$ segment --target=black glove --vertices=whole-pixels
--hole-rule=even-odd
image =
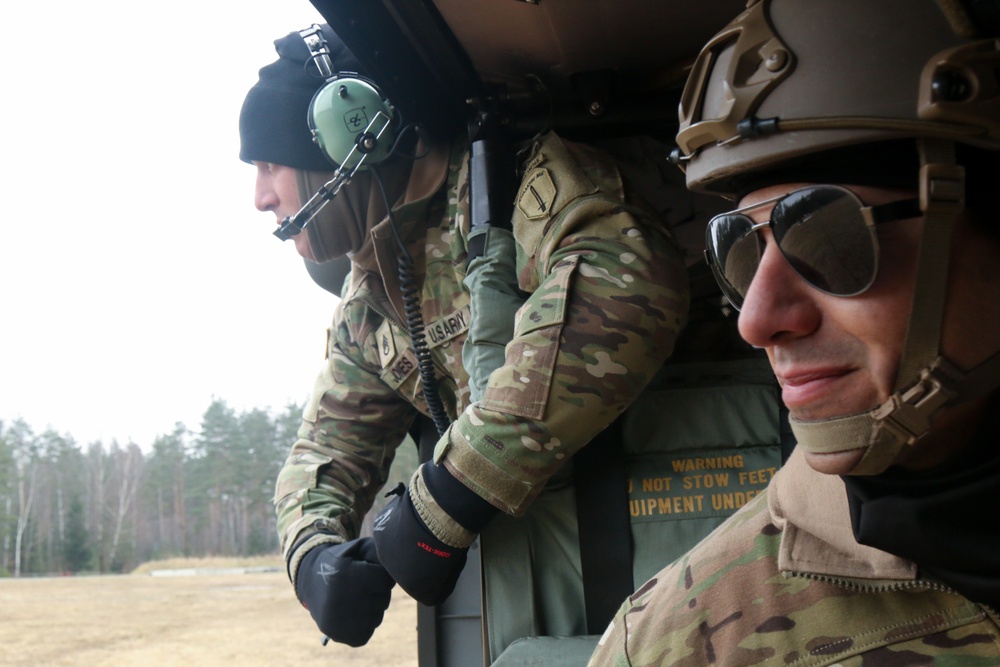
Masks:
[[[391,590],[395,583],[384,567],[378,562],[375,546],[371,538],[362,538],[340,544],[322,544],[310,550],[300,562],[295,586],[297,597],[308,610],[321,631],[334,641],[356,647],[366,644],[382,620],[391,598]]]
[[[433,606],[441,603],[451,594],[467,558],[468,548],[460,548],[447,545],[437,538],[417,515],[407,489],[403,494],[392,500],[377,517],[374,524],[374,539],[380,559],[385,558],[384,566],[400,586],[417,601],[426,605]]]
[[[467,559],[468,547],[457,547],[445,543],[431,531],[417,513],[410,495],[410,488],[403,491],[400,484],[397,496],[383,509],[374,522],[373,536],[379,560],[394,579],[413,598],[424,605],[433,606],[441,603],[451,594]],[[500,511],[458,481],[441,465],[423,464],[423,481],[436,502],[460,525],[472,533],[477,533]]]

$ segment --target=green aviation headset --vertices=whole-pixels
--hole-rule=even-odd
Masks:
[[[373,82],[353,72],[334,72],[329,48],[319,26],[315,24],[299,32],[310,52],[311,59],[327,82],[316,92],[309,107],[308,124],[314,140],[330,160],[343,169],[353,169],[365,163],[376,164],[390,154],[395,138],[396,110]]]
[[[300,233],[326,203],[337,195],[358,170],[378,164],[392,153],[397,137],[395,126],[399,123],[399,114],[374,83],[357,73],[334,71],[329,48],[319,25],[315,24],[298,32],[310,53],[310,60],[326,81],[316,92],[309,106],[307,120],[313,139],[330,161],[337,166],[334,177],[316,192],[295,215],[286,217],[273,235],[284,241]]]

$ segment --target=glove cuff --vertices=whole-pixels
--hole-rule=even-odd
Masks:
[[[297,576],[299,567],[302,561],[311,550],[321,544],[330,543],[342,543],[344,540],[338,536],[320,532],[303,534],[291,548],[286,561],[287,572],[294,589],[296,585]]]
[[[418,515],[432,533],[445,544],[460,548],[468,547],[499,510],[456,479],[444,466],[429,463],[420,466],[412,478],[410,488],[411,499]]]

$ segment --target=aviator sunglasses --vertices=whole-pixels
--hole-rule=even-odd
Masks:
[[[759,265],[765,243],[758,231],[769,226],[779,250],[797,274],[811,286],[830,295],[845,297],[860,295],[872,285],[877,274],[879,249],[874,225],[921,216],[918,198],[908,199],[868,207],[849,189],[832,185],[817,185],[804,188],[733,211],[712,217],[707,227],[705,256],[726,298],[739,310]],[[754,222],[745,212],[774,202],[769,221]]]

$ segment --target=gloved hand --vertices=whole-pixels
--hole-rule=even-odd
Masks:
[[[452,476],[443,466],[428,463],[421,466],[406,489],[397,488],[398,495],[383,510],[374,521],[373,536],[379,560],[397,583],[418,602],[431,606],[440,604],[451,594],[467,559],[468,549],[477,534],[500,511]],[[433,512],[436,504],[439,515],[434,517],[439,535],[430,529],[415,505],[415,499],[424,509],[425,513]]]
[[[339,544],[322,544],[312,549],[303,557],[297,572],[295,588],[298,599],[309,611],[320,630],[333,641],[356,647],[366,644],[382,621],[384,612],[389,604],[394,581],[384,567],[378,562],[375,546],[371,538],[362,538]]]

